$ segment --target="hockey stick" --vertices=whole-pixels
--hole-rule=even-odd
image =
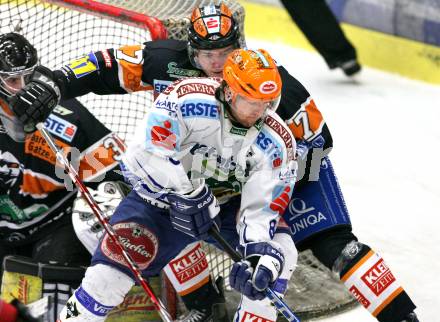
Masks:
[[[275,307],[277,311],[285,317],[288,322],[300,322],[299,318],[298,318],[285,302],[271,289],[267,288],[265,291],[266,295]],[[209,234],[222,246],[224,250],[231,258],[234,262],[238,262],[242,260],[242,258],[240,254],[221,236],[219,232],[216,228],[212,227],[209,231]]]
[[[50,148],[56,155],[57,160],[62,164],[69,175],[94,213],[98,220],[119,250],[123,256],[130,270],[136,278],[145,291],[150,297],[162,320],[166,322],[173,322],[171,315],[167,312],[165,307],[161,301],[156,296],[148,284],[142,276],[139,268],[136,263],[127,252],[119,241],[113,227],[107,222],[103,213],[93,198],[88,189],[81,180],[78,174],[64,154],[60,151],[51,135],[44,127],[44,123],[38,123],[35,127],[40,131],[47,142]]]

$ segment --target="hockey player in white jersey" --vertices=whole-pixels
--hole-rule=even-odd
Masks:
[[[231,244],[239,249],[246,258],[236,267],[235,278],[241,292],[252,299],[264,299],[264,291],[269,285],[277,290],[276,282],[286,271],[290,277],[295,261],[285,261],[284,251],[274,237],[280,217],[289,201],[296,178],[295,141],[287,127],[274,111],[279,103],[281,88],[280,76],[274,62],[267,52],[238,49],[229,55],[223,71],[224,81],[212,78],[191,78],[175,82],[158,97],[128,148],[124,162],[134,181],[134,189],[119,205],[110,221],[126,248],[139,265],[144,277],[154,276],[187,245],[200,238],[210,241],[208,231],[214,225]],[[119,304],[134,282],[134,278],[109,237],[104,235],[88,269],[80,287],[70,299],[60,317],[61,321],[103,321],[110,309]],[[210,189],[219,185],[234,192],[216,200]],[[276,315],[274,308],[269,305],[264,310],[273,312],[271,319]]]

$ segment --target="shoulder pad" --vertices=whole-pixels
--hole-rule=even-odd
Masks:
[[[185,41],[169,39],[165,39],[167,40],[163,40],[149,41],[144,43],[146,49],[153,49],[151,50],[158,49],[164,49],[176,51],[185,51],[185,55],[186,53],[187,48],[187,44]]]

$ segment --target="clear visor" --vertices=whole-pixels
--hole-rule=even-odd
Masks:
[[[10,96],[15,94],[25,86],[30,80],[36,66],[30,68],[16,72],[0,72],[0,85],[2,90],[6,95]]]
[[[242,94],[237,94],[237,101],[245,101],[248,108],[257,111],[266,110],[270,109],[268,110],[276,111],[276,108],[277,109],[281,99],[281,95],[274,99],[269,100],[265,100],[250,98],[246,96],[240,95]]]

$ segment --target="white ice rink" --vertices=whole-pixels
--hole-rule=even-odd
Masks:
[[[439,168],[440,130],[440,86],[434,86],[367,68],[363,70],[357,82],[350,81],[339,71],[329,71],[321,57],[316,54],[281,45],[250,40],[247,45],[266,49],[298,79],[302,82],[312,95],[326,120],[334,139],[334,148],[330,155],[349,209],[355,233],[360,240],[369,245],[383,256],[395,275],[418,306],[417,313],[421,322],[440,322],[440,172]],[[329,322],[366,322],[375,320],[361,306],[351,311],[333,317],[319,320]]]

